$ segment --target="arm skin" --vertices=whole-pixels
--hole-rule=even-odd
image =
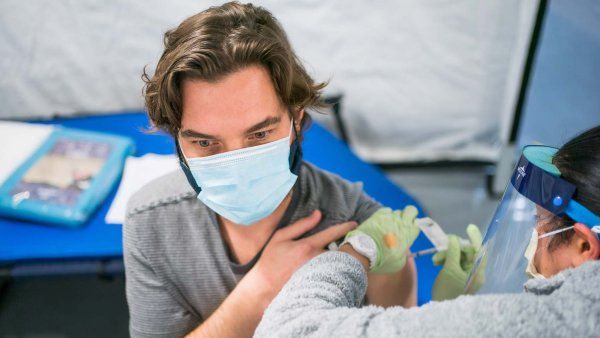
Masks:
[[[400,272],[393,274],[383,274],[367,273],[368,278],[367,297],[369,304],[385,307],[396,306],[401,306],[407,308],[416,306],[417,300],[417,279],[416,268],[414,258],[409,258],[406,265]],[[340,251],[350,254],[358,260],[363,266],[366,272],[369,268],[369,263],[366,258],[354,250],[351,245],[346,244],[341,247]]]
[[[417,273],[414,258],[409,258],[404,268],[397,273],[391,274],[382,274],[368,273],[367,299],[370,304],[384,307],[397,306],[401,306],[407,308],[412,307],[417,305]],[[340,251],[354,251],[350,245],[344,245]],[[356,255],[360,256],[357,252]]]
[[[258,325],[266,308],[275,295],[267,293],[264,289],[261,294],[255,291],[263,289],[256,286],[260,283],[257,276],[252,275],[252,271],[243,278],[233,291],[213,314],[197,328],[186,337],[190,338],[211,337],[228,337],[239,336],[240,332],[249,332],[248,337],[252,334]],[[379,274],[369,274],[370,290],[366,292],[370,303],[385,306],[400,305],[406,307],[414,306],[416,302],[416,277],[414,265],[414,260],[411,259],[403,270],[396,274],[391,275]],[[368,260],[359,254],[349,245],[344,245],[342,251],[354,253],[355,257],[360,257],[368,269]],[[402,283],[409,283],[410,287],[406,287]]]
[[[257,275],[251,272],[243,278],[233,291],[213,314],[197,328],[186,337],[190,338],[211,337],[228,337],[239,336],[240,332],[248,332],[250,337],[258,325],[266,308],[275,295],[270,293],[263,288],[258,287],[261,283]],[[416,306],[416,277],[414,260],[410,259],[404,269],[395,274],[369,274],[370,287],[367,292],[367,298],[370,303],[386,307],[396,305],[407,307]],[[340,251],[352,252],[355,257],[360,257],[368,270],[368,260],[358,253],[349,245],[344,245]],[[257,293],[257,289],[262,291]]]
[[[191,338],[210,337],[251,337],[271,299],[276,295],[268,291],[265,287],[260,287],[261,283],[257,275],[251,270],[240,282],[214,313],[197,328],[185,337]],[[240,333],[247,333],[243,335]]]
[[[265,248],[258,262],[238,284],[232,292],[212,315],[188,335],[188,337],[248,337],[252,336],[268,305],[295,271],[311,259],[323,252],[326,245],[346,234],[358,225],[354,222],[348,222],[335,225],[308,237],[297,239],[303,234],[316,226],[322,217],[320,211],[315,211],[309,216],[299,220],[287,227],[277,230]]]

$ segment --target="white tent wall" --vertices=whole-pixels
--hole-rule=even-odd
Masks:
[[[331,80],[326,93],[344,93],[343,118],[347,125],[351,143],[357,153],[366,160],[381,162],[456,160],[495,161],[507,136],[521,79],[521,74],[538,3],[534,0],[456,1],[342,1],[286,0],[254,2],[266,7],[282,22],[297,53],[317,80]],[[20,119],[132,110],[143,108],[141,72],[145,64],[151,72],[161,53],[163,33],[186,17],[220,1],[126,1],[3,0],[0,4],[0,99],[0,118]]]

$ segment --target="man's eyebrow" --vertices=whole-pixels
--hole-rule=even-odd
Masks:
[[[258,123],[246,130],[246,134],[249,134],[255,132],[264,128],[278,123],[281,121],[281,117],[269,117],[264,120]]]
[[[190,129],[187,129],[180,132],[180,136],[184,137],[185,138],[198,138],[209,139],[213,140],[218,138],[217,137],[210,135],[201,133]]]
[[[249,134],[255,132],[264,128],[278,123],[281,121],[281,117],[267,117],[266,119],[258,123],[251,127],[246,130],[246,134]],[[212,135],[201,133],[190,129],[186,129],[180,132],[180,136],[186,138],[196,138],[209,139],[213,140],[218,138]]]

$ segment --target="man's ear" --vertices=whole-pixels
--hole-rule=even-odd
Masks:
[[[574,223],[574,230],[577,234],[573,239],[574,243],[573,244],[577,254],[574,258],[574,265],[578,266],[589,260],[595,260],[600,258],[600,241],[597,236],[598,235],[583,223]]]

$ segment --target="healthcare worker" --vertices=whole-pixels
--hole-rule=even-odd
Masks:
[[[136,193],[129,202],[124,228],[124,253],[127,298],[130,316],[130,333],[132,337],[177,337],[186,335],[208,337],[243,337],[252,335],[266,307],[295,270],[311,258],[322,252],[324,247],[370,217],[382,206],[364,193],[361,184],[354,184],[302,161],[301,140],[311,119],[305,109],[319,107],[324,83],[315,82],[307,73],[293,51],[284,31],[275,18],[264,8],[234,2],[208,9],[189,18],[164,35],[165,48],[152,76],[145,74],[145,99],[149,116],[154,126],[171,134],[176,143],[182,169],[155,180]],[[395,274],[371,275],[367,299],[373,304],[410,306],[416,303],[416,287],[414,262],[410,262]]]
[[[542,146],[529,146],[525,148],[485,236],[482,247],[478,248],[476,231],[471,231],[474,246],[479,252],[472,270],[460,260],[469,260],[461,251],[457,238],[451,237],[441,276],[445,283],[436,283],[435,288],[450,287],[450,292],[441,292],[445,298],[452,298],[457,288],[453,283],[462,283],[462,290],[478,294],[461,296],[453,300],[434,302],[410,309],[369,306],[359,308],[367,283],[365,272],[398,257],[411,243],[389,241],[391,234],[415,233],[414,214],[407,210],[397,213],[396,222],[382,222],[358,227],[348,237],[367,234],[375,243],[377,255],[369,257],[354,249],[351,241],[341,247],[340,252],[327,252],[316,257],[296,272],[267,310],[256,332],[256,337],[397,337],[598,337],[600,333],[600,199],[600,125],[569,141],[560,149]]]

